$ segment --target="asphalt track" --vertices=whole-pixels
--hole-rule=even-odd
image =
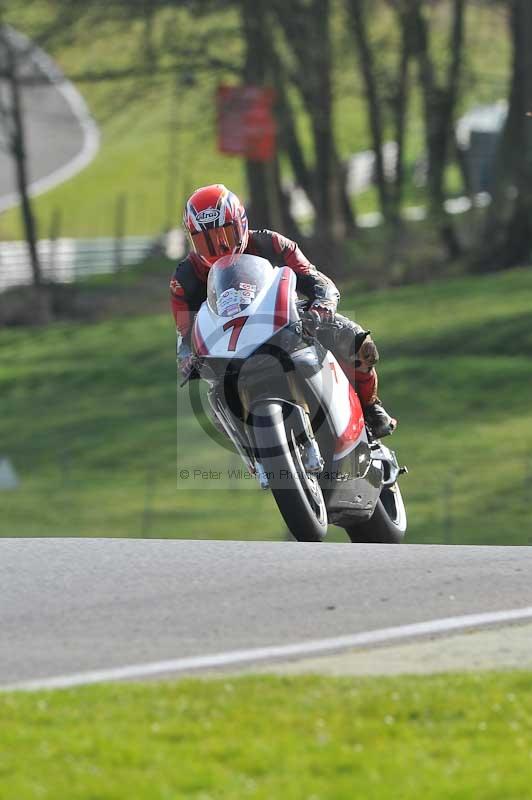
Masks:
[[[70,178],[90,163],[99,149],[99,131],[83,99],[71,82],[67,80],[52,60],[24,36],[10,28],[9,36],[19,55],[22,90],[22,102],[25,124],[28,175],[31,195],[37,195]],[[4,149],[0,147],[0,213],[18,203],[13,162]],[[7,98],[9,94],[5,83],[0,82],[0,94]]]
[[[308,643],[328,641],[327,652],[394,641],[394,631],[401,630],[400,638],[449,632],[453,627],[432,624],[434,620],[458,620],[458,628],[511,623],[512,617],[492,614],[518,608],[516,621],[532,621],[532,548],[488,547],[399,546],[171,540],[64,539],[1,539],[0,548],[0,688],[36,681],[36,686],[70,685],[109,679],[189,672],[200,667],[223,667],[236,662],[226,655],[245,652],[250,665],[322,652],[308,648]],[[58,683],[46,680],[60,676]]]

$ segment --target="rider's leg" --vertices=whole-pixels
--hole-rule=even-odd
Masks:
[[[381,438],[392,433],[397,425],[397,421],[386,412],[377,394],[378,382],[378,376],[374,366],[367,371],[362,368],[356,368],[350,362],[338,357],[339,363],[349,380],[355,388],[360,399],[366,422],[375,438]]]
[[[341,315],[337,314],[334,326],[334,334],[329,344],[330,348],[339,362],[342,368],[359,395],[367,424],[375,438],[380,438],[394,432],[397,422],[385,410],[377,395],[378,383],[378,377],[374,366],[379,357],[377,349],[369,335],[369,331],[365,331],[356,323]]]

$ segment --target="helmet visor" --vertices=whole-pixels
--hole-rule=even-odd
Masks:
[[[231,222],[221,227],[209,229],[205,231],[191,232],[190,237],[193,249],[200,256],[207,260],[216,259],[226,255],[234,254],[238,251],[241,245],[241,237],[236,229],[235,223]]]

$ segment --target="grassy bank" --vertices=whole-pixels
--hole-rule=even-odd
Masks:
[[[0,799],[5,800],[88,800],[196,798],[256,798],[376,800],[422,797],[432,800],[501,800],[529,799],[532,780],[532,679],[529,673],[487,673],[470,675],[360,679],[250,677],[140,685],[123,684],[44,693],[0,695]]]
[[[238,459],[212,444],[193,417],[185,390],[179,391],[176,411],[173,326],[167,312],[141,316],[125,316],[93,324],[56,324],[44,329],[0,331],[0,454],[10,457],[22,480],[18,490],[2,493],[1,535],[79,535],[232,538],[280,538],[285,530],[269,493],[260,492],[253,481],[241,479],[229,485],[224,480],[201,477],[176,484],[176,469],[224,470],[239,467]],[[402,483],[410,517],[410,542],[530,543],[530,505],[532,501],[532,417],[527,390],[532,344],[528,313],[532,302],[532,271],[523,269],[486,277],[461,279],[364,295],[363,302],[346,289],[342,307],[373,330],[381,352],[381,395],[387,407],[401,420],[399,430],[390,441],[411,472]]]

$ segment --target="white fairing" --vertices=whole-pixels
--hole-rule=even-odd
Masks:
[[[346,430],[351,418],[350,383],[344,372],[332,353],[328,351],[322,367],[321,371],[307,380],[315,395],[321,399],[322,406],[326,413],[333,431],[338,437]]]
[[[296,297],[295,291],[296,277],[294,272],[286,267],[281,268],[275,267],[272,271],[271,281],[265,285],[250,304],[244,310],[240,310],[231,316],[218,316],[205,301],[199,311],[195,321],[193,339],[197,351],[208,357],[221,358],[245,358],[252,354],[260,345],[270,340],[274,333],[282,327],[297,318],[295,303]],[[198,346],[198,340],[204,344],[203,353]],[[232,324],[237,320],[238,325]]]
[[[277,331],[300,318],[297,311],[296,274],[289,267],[275,268],[265,261],[265,268],[260,274],[261,281],[255,278],[260,289],[250,303],[248,297],[256,287],[250,283],[244,271],[240,286],[245,292],[246,301],[242,302],[241,291],[231,283],[239,283],[239,278],[230,273],[224,273],[225,266],[219,266],[219,272],[209,275],[210,287],[216,289],[202,305],[194,323],[192,339],[195,352],[204,359],[246,359],[253,355],[260,346],[270,341]],[[334,460],[339,460],[353,450],[362,437],[366,437],[363,414],[358,399],[346,375],[332,353],[327,351],[320,371],[305,378],[326,414],[331,431],[336,438]],[[222,281],[222,286],[216,286],[217,281]],[[227,279],[224,289],[224,274]],[[304,350],[299,350],[300,355],[304,355]]]

